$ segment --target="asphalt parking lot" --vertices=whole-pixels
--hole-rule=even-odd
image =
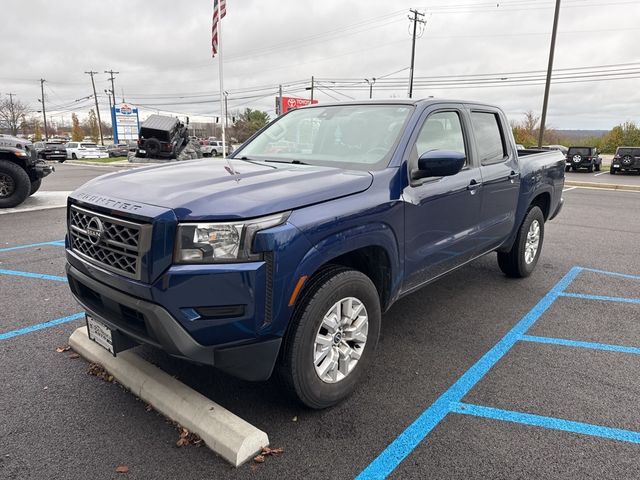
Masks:
[[[509,280],[500,273],[494,255],[484,257],[396,303],[385,317],[376,361],[355,395],[335,408],[318,412],[305,409],[280,392],[275,382],[249,383],[168,357],[149,348],[138,347],[136,352],[269,434],[272,447],[283,447],[284,454],[234,469],[206,448],[176,446],[178,431],[164,419],[117,385],[87,374],[89,364],[67,352],[56,352],[56,347],[65,346],[72,331],[83,324],[81,310],[72,298],[64,277],[65,208],[38,209],[0,215],[0,360],[0,437],[0,477],[5,478],[179,478],[183,479],[292,478],[554,478],[640,479],[640,381],[640,258],[636,253],[640,229],[640,192],[570,188],[565,193],[565,207],[558,218],[547,224],[543,253],[535,273],[526,280]],[[67,192],[92,177],[117,168],[62,165],[43,183],[43,192]],[[636,180],[640,177],[607,175],[597,177]],[[127,465],[128,474],[115,473],[118,465]],[[594,174],[570,173],[583,179]]]

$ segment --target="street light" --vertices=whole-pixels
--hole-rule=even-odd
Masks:
[[[365,80],[369,85],[369,91],[370,95],[369,97],[371,100],[372,96],[372,90],[374,83],[375,85],[376,78],[374,77],[370,78],[372,79],[365,78]]]

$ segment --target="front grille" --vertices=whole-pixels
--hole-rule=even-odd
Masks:
[[[69,226],[70,242],[72,250],[86,260],[104,267],[109,270],[131,278],[140,279],[141,273],[141,260],[147,248],[149,230],[150,226],[131,222],[94,212],[75,206],[71,206],[69,216]]]

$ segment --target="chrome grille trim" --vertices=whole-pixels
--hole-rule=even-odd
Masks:
[[[73,252],[86,261],[100,266],[112,272],[131,278],[141,280],[142,258],[149,250],[151,235],[151,225],[132,222],[76,206],[71,204],[69,211],[68,228],[71,248]],[[97,240],[87,232],[88,223],[95,217],[100,220],[102,227],[102,232]]]

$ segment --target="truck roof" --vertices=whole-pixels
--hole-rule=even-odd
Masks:
[[[434,98],[424,98],[420,99],[389,99],[373,100],[369,99],[365,100],[359,100],[340,102],[336,102],[308,105],[300,108],[315,108],[327,106],[361,105],[367,104],[378,105],[425,105],[447,103],[455,103],[460,104],[485,106],[493,108],[500,108],[495,105],[480,102],[456,99]]]
[[[154,114],[149,116],[146,120],[141,123],[141,128],[145,128],[157,130],[161,130],[168,131],[172,130],[179,121],[179,119],[174,117],[165,116],[161,115]]]

